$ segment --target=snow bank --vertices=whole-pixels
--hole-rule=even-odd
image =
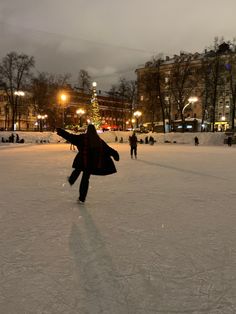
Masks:
[[[2,138],[6,139],[4,140],[8,139],[11,134],[15,134],[14,135],[18,134],[20,139],[24,139],[25,143],[38,143],[42,142],[47,143],[51,143],[64,142],[64,140],[55,133],[57,132],[27,132],[19,131],[15,132],[7,131],[3,131],[5,132],[0,132],[0,141],[2,142]],[[1,144],[5,144],[6,143],[1,143]]]
[[[139,134],[137,133],[138,140],[142,139],[144,142],[147,135],[148,139],[151,135],[156,141],[156,143],[161,144],[167,143],[178,144],[194,144],[194,136],[198,136],[200,145],[224,145],[224,140],[226,136],[223,132],[207,133],[209,132],[187,133],[153,133],[151,132],[146,134],[145,133]],[[115,132],[106,132],[99,135],[107,142],[114,142],[116,135],[119,142],[122,136],[124,143],[128,142],[128,139],[132,132],[113,131]]]
[[[224,145],[224,140],[227,136],[222,132],[217,132],[213,133],[201,132],[203,133],[197,132],[199,133],[167,133],[165,134],[161,133],[157,133],[137,134],[138,140],[142,139],[144,141],[146,136],[150,137],[151,135],[155,139],[157,144],[162,144],[166,143],[175,144],[194,144],[194,137],[198,136],[200,145]],[[65,142],[64,139],[57,135],[56,132],[25,132],[21,131],[13,132],[9,131],[0,132],[0,145],[6,144],[8,143],[2,143],[1,138],[8,139],[11,134],[19,134],[20,139],[24,139],[25,143],[56,143]],[[118,143],[123,137],[123,143],[128,143],[128,139],[132,132],[118,131],[107,131],[99,134],[102,139],[108,143],[114,143],[117,136]]]

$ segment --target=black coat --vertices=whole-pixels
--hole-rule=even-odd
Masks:
[[[129,143],[131,147],[137,147],[137,140],[138,142],[136,135],[133,134],[132,136],[129,136]]]
[[[91,174],[96,175],[108,175],[117,172],[113,161],[111,155],[117,162],[119,159],[119,155],[117,151],[113,149],[109,146],[101,139],[100,140],[101,142],[99,148],[89,148],[88,143],[87,135],[85,134],[75,135],[77,134],[72,134],[62,129],[57,129],[57,134],[65,139],[77,147],[79,151],[74,160],[72,167],[83,171],[87,171]]]

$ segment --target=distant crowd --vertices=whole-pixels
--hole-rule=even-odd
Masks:
[[[24,139],[20,139],[19,135],[17,133],[15,134],[13,133],[7,138],[2,137],[1,140],[2,143],[23,143],[25,142]]]

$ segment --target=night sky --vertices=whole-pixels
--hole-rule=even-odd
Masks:
[[[80,69],[84,69],[88,71],[94,80],[98,81],[98,88],[108,90],[122,75],[130,79],[135,78],[134,70],[159,53],[166,55],[178,54],[182,50],[189,52],[202,51],[213,43],[215,36],[223,37],[227,40],[232,40],[236,35],[236,21],[235,17],[236,5],[236,0],[121,0],[117,1],[108,0],[0,0],[0,32],[1,44],[0,54],[1,58],[11,51],[23,52],[34,56],[36,61],[36,70],[62,74],[68,72],[72,74],[72,82],[75,83]]]

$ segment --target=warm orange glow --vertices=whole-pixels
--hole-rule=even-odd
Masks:
[[[60,98],[62,101],[66,101],[67,99],[67,95],[66,94],[62,94],[61,93]]]
[[[138,118],[143,114],[139,111],[136,111],[132,114],[137,118]]]
[[[77,111],[76,109],[76,113],[79,115],[83,115],[85,112],[86,111],[82,109],[78,109]]]

